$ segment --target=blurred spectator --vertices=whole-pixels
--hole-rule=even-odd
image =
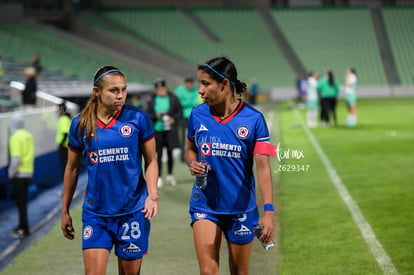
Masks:
[[[35,53],[34,51],[33,58],[31,66],[36,69],[36,73],[38,76],[41,72],[42,70],[41,59],[40,61],[40,56],[39,52],[36,51]]]
[[[154,83],[156,92],[152,97],[148,105],[148,113],[153,123],[156,143],[157,159],[159,170],[158,186],[160,189],[163,185],[162,174],[162,162],[163,148],[166,147],[167,151],[167,157],[168,173],[166,179],[167,183],[173,186],[177,184],[173,175],[173,158],[172,153],[173,149],[179,147],[178,138],[177,122],[179,122],[182,117],[182,107],[177,97],[168,90],[165,79],[157,78]]]
[[[141,99],[140,99],[138,95],[133,95],[130,100],[130,104],[135,107],[142,109],[143,107],[143,103]]]
[[[188,119],[194,106],[198,105],[199,101],[199,96],[197,88],[193,86],[194,79],[191,77],[187,77],[184,81],[184,85],[181,85],[176,88],[175,93],[179,100],[182,107],[183,116],[179,123],[180,133],[181,161],[183,162],[186,160],[184,159],[186,144],[186,134]]]
[[[0,84],[1,84],[3,80],[4,72],[2,63],[3,59],[1,54],[0,56]]]
[[[11,136],[9,140],[10,162],[8,170],[8,176],[12,184],[13,193],[19,213],[19,223],[16,228],[11,231],[11,236],[13,237],[24,238],[30,234],[28,220],[27,204],[28,196],[28,189],[33,175],[34,167],[34,153],[35,151],[33,135],[23,128],[23,119],[21,115],[16,115],[11,118],[10,128],[11,132]]]
[[[304,108],[306,104],[306,96],[307,92],[306,89],[307,85],[307,81],[305,77],[303,75],[299,75],[296,81],[296,86],[298,94],[298,104],[299,108]]]
[[[251,105],[255,105],[256,104],[256,100],[259,89],[258,84],[258,83],[255,79],[251,81],[250,88],[249,102]]]
[[[22,101],[24,105],[35,105],[36,103],[37,79],[36,81],[36,71],[34,67],[29,67],[24,70],[24,72],[26,79],[25,88],[22,93]]]
[[[76,16],[77,15],[80,13],[81,7],[81,0],[72,0],[72,6],[73,12]]]
[[[357,122],[357,116],[356,105],[357,97],[356,93],[357,77],[356,70],[352,68],[347,70],[345,84],[345,98],[348,109],[347,122],[347,126],[352,127],[356,126]]]
[[[328,71],[325,76],[320,79],[317,86],[317,90],[320,95],[321,99],[321,126],[330,126],[330,117],[332,113],[335,127],[337,125],[336,107],[337,103],[337,96],[339,92],[339,85],[337,80],[335,79],[332,71]]]
[[[57,110],[59,118],[58,117],[58,122],[55,141],[58,149],[58,152],[61,165],[63,171],[63,175],[66,166],[68,155],[68,137],[71,121],[71,115],[67,112],[67,108],[65,102],[62,103],[58,105],[58,110]]]
[[[3,58],[1,54],[0,55],[0,96],[1,96],[5,95],[3,94],[5,89],[4,88],[4,75],[3,62],[2,64]]]
[[[319,104],[319,99],[317,89],[317,82],[318,76],[316,72],[315,71],[311,71],[308,76],[307,85],[307,95],[306,99],[308,111],[307,114],[307,121],[308,127],[312,128],[317,126],[317,115]]]

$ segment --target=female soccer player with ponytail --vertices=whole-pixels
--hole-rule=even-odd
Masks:
[[[125,105],[127,86],[124,74],[119,69],[112,66],[104,66],[96,72],[93,82],[93,91],[88,103],[80,115],[74,118],[70,127],[68,161],[65,170],[61,228],[65,237],[72,240],[75,234],[69,209],[77,184],[81,157],[86,162],[88,171],[88,182],[83,205],[82,220],[83,254],[85,270],[85,274],[105,274],[109,256],[113,245],[118,258],[119,274],[139,274],[143,255],[147,253],[150,224],[149,220],[157,214],[158,208],[158,196],[157,189],[158,167],[156,158],[154,134],[151,122],[147,114],[137,108]],[[142,158],[146,169],[142,170]]]
[[[269,135],[264,116],[259,112],[236,97],[246,91],[246,84],[238,80],[235,65],[225,57],[216,57],[202,63],[198,67],[198,78],[200,82],[199,93],[204,102],[193,109],[188,122],[188,143],[186,153],[186,160],[192,175],[199,176],[205,171],[205,166],[199,162],[202,158],[208,165],[207,187],[198,189],[194,184],[190,201],[190,210],[195,246],[201,274],[218,274],[219,266],[219,256],[223,234],[227,241],[229,253],[229,265],[231,274],[248,274],[252,242],[255,236],[252,228],[258,224],[265,226],[260,240],[266,243],[271,242],[274,231],[274,213],[271,172],[269,161],[269,157],[263,148],[268,148]],[[258,182],[264,204],[264,215],[260,220],[256,198],[255,183],[253,171],[253,161],[256,163]]]

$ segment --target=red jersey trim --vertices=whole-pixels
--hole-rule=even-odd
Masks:
[[[141,144],[144,144],[152,140],[153,139],[155,139],[155,136],[154,135],[148,139]]]
[[[98,126],[103,129],[107,129],[110,128],[116,123],[117,119],[120,115],[123,110],[123,106],[111,120],[108,124],[104,124],[98,117],[96,120],[97,126]]]
[[[82,152],[73,148],[68,145],[68,149],[72,151],[73,152],[78,153]]]
[[[195,144],[195,142],[191,140],[187,137],[187,141],[191,143],[191,144]]]
[[[244,105],[243,101],[240,100],[239,104],[235,110],[228,116],[223,119],[220,118],[217,114],[216,110],[213,107],[212,109],[212,113],[215,120],[219,123],[224,124],[228,122],[233,119],[236,114],[241,110]]]

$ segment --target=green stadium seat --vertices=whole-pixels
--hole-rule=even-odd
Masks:
[[[406,85],[414,85],[414,49],[413,45],[414,37],[414,6],[403,6],[401,7],[383,7],[382,12],[390,43],[397,69],[401,80],[401,84]]]

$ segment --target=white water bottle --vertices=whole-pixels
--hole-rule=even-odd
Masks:
[[[164,131],[168,131],[171,130],[170,116],[166,114],[162,116],[162,120],[164,129]]]

